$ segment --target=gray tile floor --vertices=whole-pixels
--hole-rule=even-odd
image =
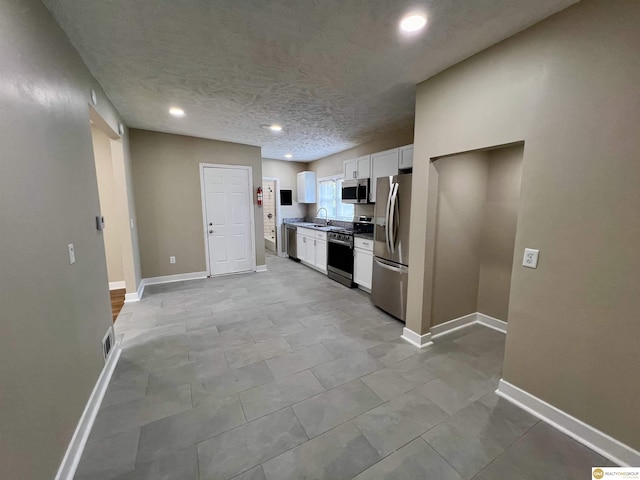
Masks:
[[[433,346],[420,350],[400,340],[403,325],[372,306],[366,293],[346,288],[293,261],[272,256],[268,258],[268,272],[148,287],[143,301],[125,306],[116,324],[117,335],[123,339],[123,351],[81,461],[76,480],[121,479],[185,480],[200,479],[415,479],[458,480],[462,479],[559,480],[588,478],[591,465],[611,465],[607,460],[493,394],[501,375],[504,335],[476,325],[440,338]]]

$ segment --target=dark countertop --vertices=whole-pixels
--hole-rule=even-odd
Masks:
[[[374,233],[372,232],[368,233],[354,233],[354,237],[356,237],[368,239],[373,240],[374,238]]]

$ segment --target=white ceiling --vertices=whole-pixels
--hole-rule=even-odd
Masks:
[[[43,0],[130,127],[134,127],[262,146],[263,157],[284,159],[284,153],[291,152],[294,160],[310,161],[366,142],[381,134],[413,124],[416,84],[564,8],[578,0],[393,0]],[[426,30],[410,37],[400,34],[397,23],[405,13],[423,9],[430,19]],[[185,109],[187,116],[179,120],[170,116],[167,109],[174,104]],[[260,126],[273,123],[280,123],[285,129],[277,135]]]

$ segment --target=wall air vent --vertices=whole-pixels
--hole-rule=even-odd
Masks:
[[[109,327],[107,332],[102,341],[102,349],[103,357],[105,361],[107,360],[115,342],[114,339],[114,334],[113,327]]]

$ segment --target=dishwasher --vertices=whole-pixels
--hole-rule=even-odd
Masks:
[[[288,257],[294,260],[299,261],[297,254],[297,226],[292,224],[286,224],[287,251]]]

